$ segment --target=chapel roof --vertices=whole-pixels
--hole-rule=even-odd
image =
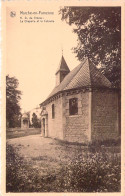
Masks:
[[[63,91],[68,90],[80,88],[85,87],[98,87],[111,88],[112,86],[110,81],[102,74],[100,70],[96,68],[94,64],[87,58],[85,58],[82,63],[81,63],[70,72],[66,76],[60,84],[54,88],[50,94],[47,98],[46,100],[58,93]]]
[[[56,72],[56,74],[60,71],[70,72],[69,68],[62,54],[61,62],[60,60],[59,66]]]

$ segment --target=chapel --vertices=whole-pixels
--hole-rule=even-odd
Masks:
[[[45,101],[40,104],[42,110],[41,115],[41,133],[43,137],[48,137],[55,138],[66,141],[73,142],[86,143],[94,141],[110,139],[115,139],[119,134],[119,126],[118,103],[118,90],[112,87],[111,83],[101,72],[93,63],[90,59],[86,58],[77,66],[71,71],[70,70],[65,60],[63,54],[58,68],[55,74],[56,76],[56,85],[50,94]]]

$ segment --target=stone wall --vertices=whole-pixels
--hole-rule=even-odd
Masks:
[[[62,97],[61,97],[57,99],[48,104],[47,103],[46,110],[48,113],[48,136],[54,138],[63,139],[63,135],[62,120]],[[52,119],[52,104],[56,105],[55,106],[55,117],[56,118]]]
[[[118,122],[118,93],[112,90],[108,90],[102,91],[97,90],[92,92],[86,91],[76,92],[74,93],[73,91],[68,93],[67,92],[63,93],[63,95],[46,105],[46,110],[48,113],[48,132],[47,136],[64,140],[71,142],[78,142],[87,143],[88,141],[99,140],[111,139],[115,138],[119,135],[118,128],[119,127]],[[76,115],[70,115],[69,112],[69,99],[71,99],[72,98],[78,98],[78,114]],[[52,115],[52,104],[56,105],[55,106],[55,117],[53,120]]]
[[[92,131],[91,136],[92,134],[92,140],[99,140],[112,139],[117,137],[118,135],[118,96],[117,92],[109,90],[105,91],[101,91],[103,92],[96,91],[92,92]]]
[[[63,124],[64,140],[71,142],[88,142],[91,138],[91,134],[90,125],[89,120],[90,122],[90,110],[89,106],[91,97],[90,96],[90,92],[81,92],[77,94],[68,95],[63,97]],[[78,115],[74,115],[70,116],[69,113],[69,99],[71,99],[72,98],[78,98]]]

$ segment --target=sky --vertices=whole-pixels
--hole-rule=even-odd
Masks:
[[[19,81],[19,88],[22,92],[22,98],[20,104],[23,112],[29,111],[37,106],[45,100],[55,86],[56,81],[55,74],[59,64],[62,54],[62,48],[63,50],[63,55],[68,65],[70,70],[71,70],[79,64],[79,62],[75,56],[77,55],[73,53],[72,47],[77,46],[77,35],[72,32],[72,27],[67,24],[61,20],[61,15],[58,14],[60,7],[56,6],[43,5],[40,7],[26,7],[22,6],[16,7],[8,6],[6,14],[6,51],[7,51],[6,58],[6,74],[9,74],[11,76],[15,76]],[[36,17],[42,17],[41,21],[48,20],[52,22],[45,22],[31,23],[25,22],[21,23],[20,19],[24,21],[26,16],[28,18],[29,16],[33,18]],[[21,14],[21,12],[29,12],[54,12],[54,14],[48,14],[50,15],[42,14]],[[15,12],[17,16],[11,17],[11,11]]]

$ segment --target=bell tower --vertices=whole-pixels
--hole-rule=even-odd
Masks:
[[[68,66],[63,56],[63,54],[58,68],[55,75],[56,75],[56,86],[57,86],[62,82],[65,77],[70,71]]]

